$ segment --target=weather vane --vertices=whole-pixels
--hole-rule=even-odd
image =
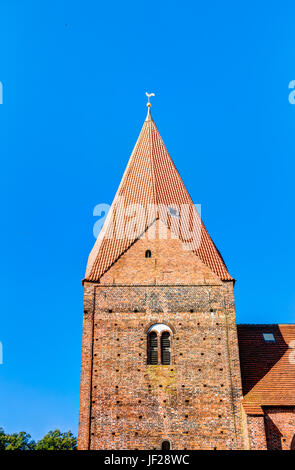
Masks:
[[[149,108],[152,106],[150,102],[150,98],[155,96],[155,94],[153,93],[149,93],[147,92],[145,93],[148,98],[147,108],[148,107]]]

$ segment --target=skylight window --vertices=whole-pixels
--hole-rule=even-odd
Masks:
[[[174,208],[170,207],[169,206],[168,211],[170,215],[170,216],[174,217],[179,218],[179,212],[177,208]]]
[[[263,337],[265,342],[270,342],[274,343],[276,341],[274,335],[275,334],[269,333],[263,333]]]

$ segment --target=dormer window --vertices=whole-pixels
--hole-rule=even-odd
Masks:
[[[145,258],[151,258],[151,251],[150,250],[146,250],[145,254]]]
[[[276,341],[273,333],[263,333],[263,337],[265,342],[272,343],[274,343]]]

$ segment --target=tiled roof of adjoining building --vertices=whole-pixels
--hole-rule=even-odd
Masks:
[[[295,324],[284,324],[246,325],[240,324],[238,327],[238,335],[242,381],[245,408],[255,410],[255,405],[264,406],[295,406]]]

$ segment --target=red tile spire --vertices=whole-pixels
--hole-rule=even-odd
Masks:
[[[191,251],[193,255],[199,257],[221,280],[233,280],[229,273],[223,260],[202,222],[178,172],[167,150],[150,113],[151,102],[147,102],[148,110],[147,116],[123,176],[105,223],[89,256],[86,272],[85,280],[92,281],[97,281],[139,237],[155,219],[161,219],[173,232],[173,222],[170,210],[174,210],[177,217],[181,219],[183,207],[189,208],[190,214],[187,218],[187,223],[182,224],[179,238],[183,241],[191,240]],[[127,224],[128,217],[122,207],[131,209],[140,207],[138,221],[138,235],[133,239],[126,235],[125,231]],[[192,220],[199,220],[198,227],[191,238]],[[154,217],[150,215],[150,208],[155,206],[159,208]],[[149,99],[153,95],[147,95]]]

